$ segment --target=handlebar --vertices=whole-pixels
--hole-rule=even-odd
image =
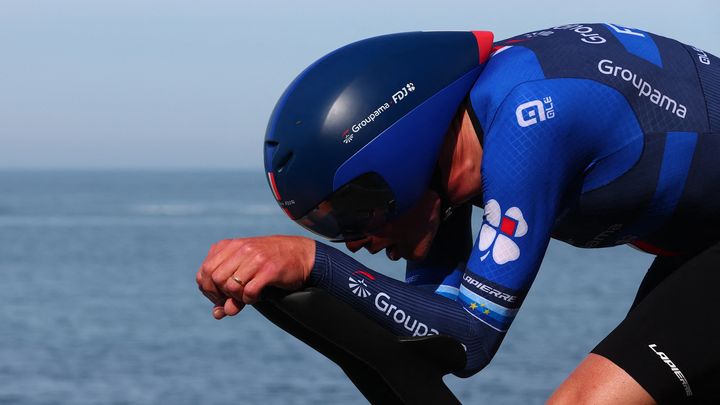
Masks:
[[[373,404],[461,404],[443,382],[442,377],[451,372],[461,370],[465,365],[465,351],[458,341],[448,336],[440,335],[417,337],[397,337],[344,302],[317,288],[309,288],[296,292],[289,292],[269,287],[263,294],[263,299],[253,306],[270,321],[338,364],[363,395]]]

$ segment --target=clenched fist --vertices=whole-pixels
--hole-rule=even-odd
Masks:
[[[258,300],[263,289],[268,285],[292,291],[302,288],[314,265],[315,249],[315,241],[304,237],[276,235],[272,236],[222,240],[212,245],[207,256],[196,275],[196,280],[201,291],[214,304],[213,315],[216,319],[221,319],[227,315],[232,316],[240,312],[245,304],[253,304]]]

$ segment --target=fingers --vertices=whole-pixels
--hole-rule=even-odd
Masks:
[[[269,284],[288,290],[294,290],[302,287],[313,266],[315,254],[315,242],[306,238],[277,235],[267,237],[249,238],[221,241],[210,247],[207,257],[195,277],[201,292],[214,304],[213,315],[216,319],[235,315],[241,311],[246,304],[252,304],[258,301],[261,293]],[[367,239],[352,247],[360,248],[369,242]]]
[[[196,276],[196,280],[200,288],[212,302],[219,304],[218,299],[225,298],[225,294],[221,291],[217,289],[216,285],[213,281],[213,275],[218,265],[222,264],[227,257],[233,254],[240,244],[232,244],[230,240],[223,240],[214,245],[211,248],[206,259],[201,266]]]
[[[225,315],[230,316],[235,316],[244,308],[245,304],[236,300],[233,298],[228,298],[225,303],[223,308]]]
[[[224,308],[222,305],[217,305],[213,308],[212,313],[214,318],[218,320],[219,320],[225,317],[225,313]]]
[[[216,248],[213,252],[204,262],[201,268],[206,273],[210,273],[236,251],[244,245],[242,240],[222,240],[216,244]]]
[[[218,305],[222,305],[223,304],[225,299],[223,296],[219,296],[213,293],[203,291],[201,287],[200,290],[204,296],[214,304]]]
[[[237,301],[232,298],[228,298],[223,304],[214,306],[212,312],[214,319],[220,320],[227,316],[235,316],[244,308],[245,304]]]
[[[218,265],[212,274],[212,281],[219,290],[227,293],[224,289],[228,281],[232,281],[231,278],[234,274],[241,280],[245,281],[250,279],[255,272],[256,258],[254,253],[248,248],[242,247],[234,251],[232,256],[227,257],[225,261]]]
[[[266,267],[261,271],[257,272],[253,278],[249,280],[239,293],[241,294],[239,297],[244,304],[248,304],[250,305],[256,303],[260,298],[263,289],[278,282],[279,273],[270,268]],[[237,299],[238,292],[233,292],[233,296]]]
[[[239,302],[243,302],[242,299],[245,287],[245,281],[243,281],[243,276],[247,281],[249,277],[246,277],[241,274],[243,269],[240,268],[228,278],[222,288],[225,293]]]
[[[205,259],[205,261],[209,258],[213,256],[214,254],[220,250],[221,250],[231,242],[231,240],[227,239],[225,239],[213,244],[212,244],[207,255]]]

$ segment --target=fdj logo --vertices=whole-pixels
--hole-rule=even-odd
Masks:
[[[546,97],[541,100],[535,100],[519,105],[516,110],[516,115],[518,123],[521,127],[527,127],[555,117],[555,112],[553,103],[551,97]]]

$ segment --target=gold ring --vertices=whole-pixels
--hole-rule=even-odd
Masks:
[[[236,276],[232,276],[232,279],[236,282],[241,286],[243,286],[245,285],[243,281],[239,278]]]

